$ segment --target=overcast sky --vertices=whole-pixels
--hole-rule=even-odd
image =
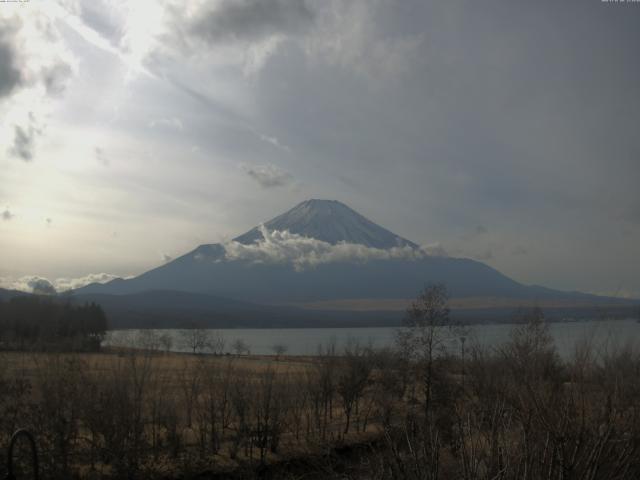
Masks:
[[[225,241],[309,198],[337,199],[399,235],[421,244],[440,244],[450,255],[477,258],[519,281],[563,289],[640,296],[640,3],[606,3],[599,0],[536,1],[488,0],[408,1],[347,0],[341,1],[265,0],[206,1],[160,0],[64,0],[31,2],[0,4],[0,282],[6,286],[33,275],[68,281],[84,276],[135,275],[205,243]]]

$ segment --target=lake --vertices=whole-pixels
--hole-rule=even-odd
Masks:
[[[397,328],[393,327],[376,328],[315,328],[302,329],[298,328],[284,329],[218,329],[211,332],[222,335],[225,341],[225,351],[232,352],[232,343],[240,338],[249,347],[251,354],[266,355],[273,354],[273,346],[277,344],[286,346],[288,355],[313,355],[317,353],[319,345],[325,346],[334,343],[338,351],[342,351],[349,341],[353,341],[379,348],[393,345]],[[560,355],[566,358],[573,354],[577,342],[589,340],[599,349],[609,349],[630,345],[636,348],[640,345],[640,323],[633,319],[625,320],[585,321],[550,323],[550,331]],[[168,334],[172,340],[171,350],[178,352],[190,351],[184,344],[183,329],[164,329],[162,330],[115,330],[108,333],[103,345],[128,347],[139,346],[146,336]],[[514,324],[468,325],[466,336],[466,349],[475,344],[490,347],[498,347],[507,341]],[[456,350],[460,348],[460,340],[456,337],[451,342],[451,348]]]

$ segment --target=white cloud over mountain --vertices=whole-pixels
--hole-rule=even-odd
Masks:
[[[52,280],[38,276],[24,276],[16,280],[12,280],[7,278],[0,278],[0,288],[10,289],[32,293],[41,294],[49,294],[62,293],[66,291],[76,289],[92,283],[106,283],[120,277],[116,275],[104,273],[97,273],[75,278],[59,278]]]
[[[428,255],[427,251],[406,246],[387,249],[372,248],[364,245],[348,243],[340,243],[334,244],[284,231],[270,231],[261,224],[260,229],[263,238],[251,244],[244,244],[234,241],[230,241],[223,244],[225,251],[225,259],[229,261],[240,260],[258,264],[292,264],[294,268],[299,271],[316,267],[321,264],[330,263],[363,263],[376,260],[415,260],[423,258]]]

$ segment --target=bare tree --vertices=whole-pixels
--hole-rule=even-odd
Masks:
[[[237,355],[239,356],[244,354],[248,354],[250,350],[248,344],[242,339],[237,339],[232,343],[232,348],[236,354]]]
[[[223,355],[226,344],[226,341],[222,333],[218,331],[213,331],[215,332],[210,332],[209,343],[209,347],[211,351],[214,355]]]
[[[300,433],[306,417],[308,425],[310,422],[309,418],[311,407],[309,400],[309,390],[303,380],[303,375],[297,375],[294,377],[290,374],[290,380],[289,403],[287,411],[288,419],[288,423],[292,428],[296,441],[300,441]]]
[[[154,352],[159,350],[161,344],[160,341],[160,337],[155,331],[148,329],[138,331],[135,339],[135,343],[138,348],[149,351]]]
[[[232,412],[232,417],[230,427],[232,431],[231,440],[229,443],[229,455],[232,459],[236,458],[241,447],[245,446],[245,453],[248,457],[250,447],[248,439],[250,435],[250,416],[252,404],[252,390],[246,375],[241,376],[233,376],[229,391],[229,399]]]
[[[307,372],[307,386],[313,409],[313,414],[315,422],[315,427],[320,434],[322,441],[326,440],[327,432],[329,421],[333,415],[333,401],[336,390],[337,374],[337,359],[335,342],[332,342],[325,347],[321,345],[318,348],[318,357],[313,370]]]
[[[451,338],[451,329],[452,325],[449,314],[448,299],[448,293],[446,287],[442,284],[436,284],[425,287],[408,309],[404,322],[404,327],[397,332],[397,344],[406,357],[416,362],[421,372],[424,401],[424,413],[428,416],[431,403],[434,374],[434,361],[438,353],[445,353],[447,341]]]
[[[163,332],[159,337],[159,342],[163,349],[165,353],[169,353],[170,352],[173,345],[173,338],[171,334],[167,332]]]
[[[181,332],[182,347],[190,351],[194,354],[202,353],[205,350],[211,348],[211,339],[210,332],[203,328],[193,326],[193,328],[184,329]]]
[[[52,453],[42,466],[52,478],[59,478],[70,477],[73,447],[77,440],[79,433],[79,417],[81,410],[81,392],[83,385],[80,381],[85,365],[77,355],[66,358],[56,354],[45,357],[45,362],[37,368],[39,390],[41,397],[32,410],[31,417],[38,432],[40,441]]]
[[[203,372],[203,390],[198,399],[198,428],[200,435],[201,450],[208,450],[214,454],[218,454],[225,432],[229,425],[230,409],[229,397],[230,393],[231,380],[235,373],[231,359],[223,365],[221,365],[216,361],[209,362]]]
[[[349,432],[353,410],[358,412],[359,402],[370,376],[372,364],[367,351],[355,343],[346,348],[337,383],[337,391],[341,398],[346,421],[344,431],[345,434]]]
[[[90,410],[95,416],[90,423],[85,420],[85,424],[91,427],[93,438],[101,438],[101,449],[103,461],[112,464],[117,476],[123,478],[138,478],[148,438],[144,427],[147,422],[146,409],[146,400],[152,374],[152,356],[132,354],[118,358],[112,368],[97,378],[93,385],[98,389],[91,399],[97,404]]]
[[[202,387],[204,368],[203,361],[198,360],[194,363],[190,357],[184,357],[182,366],[178,380],[182,394],[184,403],[183,404],[186,417],[186,426],[192,428],[193,412]]]
[[[372,399],[375,403],[383,426],[388,427],[396,410],[400,405],[410,380],[409,374],[407,373],[406,362],[404,358],[396,352],[390,349],[384,349],[373,352],[372,360],[375,371],[374,382],[372,392]]]
[[[256,378],[252,387],[251,404],[251,414],[252,440],[258,448],[261,462],[264,463],[267,448],[276,453],[278,449],[284,417],[282,408],[285,406],[284,385],[275,372],[270,367]]]
[[[285,354],[287,352],[288,348],[285,344],[283,344],[277,343],[279,344],[275,344],[271,347],[272,351],[276,354],[276,359],[279,360],[281,356]]]
[[[523,380],[531,380],[527,377],[534,376],[540,378],[545,377],[549,378],[558,365],[558,361],[556,349],[542,310],[538,306],[530,310],[521,310],[516,316],[516,322],[521,323],[510,332],[510,340],[501,350],[502,354],[506,357],[511,368],[516,376]]]

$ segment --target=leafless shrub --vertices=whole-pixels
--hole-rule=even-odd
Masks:
[[[159,335],[155,331],[151,330],[138,330],[135,340],[136,347],[140,348],[149,352],[154,352],[158,351],[161,347],[161,340]]]
[[[281,356],[285,354],[287,352],[288,348],[286,345],[277,343],[279,344],[274,344],[271,348],[271,349],[274,353],[276,356],[277,360],[279,360]]]
[[[352,415],[354,411],[358,413],[360,401],[363,394],[364,390],[368,384],[372,367],[369,350],[362,347],[356,343],[351,343],[345,350],[340,367],[338,371],[337,388],[337,392],[340,396],[345,417],[345,421],[344,434],[348,433],[351,423]]]
[[[236,372],[231,359],[222,365],[210,362],[202,367],[200,381],[200,392],[197,396],[196,409],[198,435],[201,457],[210,454],[217,454],[220,450],[225,434],[229,428],[232,414],[231,403],[231,394],[232,382]]]
[[[224,340],[220,333],[213,334],[211,331],[193,324],[188,328],[180,331],[181,341],[181,346],[192,353],[197,354],[203,353],[206,351],[212,351],[215,353],[220,353],[224,348]]]
[[[200,361],[193,362],[191,358],[186,357],[182,359],[182,366],[179,373],[178,380],[182,402],[182,410],[185,415],[185,424],[187,428],[191,428],[193,421],[193,414],[202,386],[205,367],[204,363]]]
[[[284,423],[283,409],[285,405],[285,384],[272,369],[260,373],[255,382],[252,398],[253,402],[251,410],[252,414],[251,425],[252,442],[258,447],[260,463],[264,463],[266,453],[268,449],[273,453],[277,452]]]
[[[244,354],[248,354],[250,353],[250,349],[247,343],[242,339],[237,339],[233,342],[232,347],[233,351],[239,356]]]
[[[81,373],[84,367],[80,359],[76,356],[63,357],[59,355],[47,355],[44,359],[40,358],[38,363],[37,390],[39,395],[33,404],[30,416],[35,430],[40,432],[39,439],[43,448],[49,454],[44,457],[43,468],[52,478],[71,477],[72,454],[76,450],[79,434],[79,422],[82,402],[81,391]]]
[[[173,339],[172,335],[167,332],[161,333],[158,340],[162,348],[165,353],[169,353],[171,350],[173,346]]]
[[[406,358],[394,351],[389,349],[384,349],[371,352],[371,360],[373,368],[373,376],[374,380],[372,384],[371,397],[375,405],[380,416],[381,425],[386,428],[390,425],[393,418],[400,413],[402,403],[409,384],[411,380],[408,371]]]
[[[416,375],[420,377],[420,382],[422,389],[422,399],[425,422],[430,414],[437,363],[437,357],[446,353],[447,345],[454,333],[450,330],[453,326],[449,315],[448,298],[446,287],[442,284],[434,284],[426,287],[408,309],[405,319],[405,326],[397,332],[397,345],[405,357],[411,361],[415,368]]]
[[[239,377],[234,377],[231,385],[229,398],[232,412],[230,426],[231,436],[229,450],[229,454],[232,459],[236,458],[241,448],[245,446],[245,455],[249,457],[252,446],[249,441],[251,430],[250,424],[252,389],[247,378]]]
[[[33,387],[32,381],[19,369],[13,371],[9,371],[6,358],[0,358],[0,445],[4,446],[7,445],[11,436],[16,429],[22,426],[21,422],[29,416],[29,399],[31,398]]]

